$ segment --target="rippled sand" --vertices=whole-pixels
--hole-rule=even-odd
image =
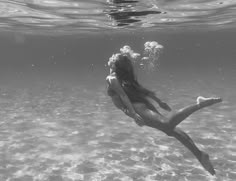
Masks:
[[[29,88],[19,88],[1,87],[0,102],[0,111],[1,115],[0,126],[0,180],[13,181],[77,181],[81,180],[90,181],[150,181],[154,180],[183,181],[207,181],[212,180],[220,181],[224,180],[233,181],[236,177],[236,138],[235,129],[236,105],[229,101],[231,89],[227,89],[227,94],[221,94],[226,98],[225,102],[197,112],[180,125],[190,135],[200,148],[209,153],[216,171],[216,177],[210,176],[188,150],[175,140],[156,130],[146,127],[140,128],[130,119],[114,108],[103,87],[92,91],[82,86],[67,87],[60,85],[43,86],[39,89]],[[169,102],[174,109],[178,108],[194,102],[195,97],[201,90],[190,90],[194,87],[186,85],[177,89],[178,91],[172,92],[172,88],[170,83],[167,90],[164,84],[160,88],[170,95]],[[208,96],[211,92],[204,91]]]

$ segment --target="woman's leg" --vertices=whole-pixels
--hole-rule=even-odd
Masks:
[[[208,171],[213,175],[215,174],[214,168],[212,166],[210,162],[208,154],[198,149],[197,147],[189,136],[179,128],[174,128],[170,126],[168,121],[166,121],[165,117],[160,114],[149,109],[147,107],[145,104],[138,103],[133,105],[136,111],[144,120],[145,121],[145,125],[162,131],[168,135],[174,137],[178,140],[192,152],[200,162],[204,168]]]
[[[220,102],[223,100],[220,98],[208,98],[198,97],[196,102],[197,102],[196,104],[188,106],[180,110],[169,118],[169,123],[172,128],[176,127],[176,126],[184,120],[193,113],[205,107],[207,107]]]
[[[185,132],[178,128],[174,128],[172,132],[168,132],[168,135],[171,136],[175,137],[178,140],[194,154],[195,156],[206,170],[213,175],[215,175],[215,172],[213,167],[209,159],[209,155],[206,153],[198,149],[198,147],[196,146],[191,138]]]

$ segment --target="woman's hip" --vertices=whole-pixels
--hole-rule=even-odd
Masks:
[[[144,120],[147,126],[154,127],[156,128],[158,126],[160,128],[165,127],[167,122],[167,119],[162,115],[160,113],[153,110],[149,108],[146,104],[142,103],[133,103],[133,106],[137,114],[139,114]]]

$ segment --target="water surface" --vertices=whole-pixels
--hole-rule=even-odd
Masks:
[[[229,29],[235,28],[236,14],[235,15],[236,3],[234,0],[211,0],[207,1],[197,0],[174,0],[170,1],[162,0],[92,0],[88,1],[84,0],[77,1],[73,0],[64,1],[60,0],[0,0],[0,26],[3,31],[15,31],[24,33],[57,35],[60,34],[94,34],[117,32],[125,32],[128,30],[133,30],[137,31],[144,30],[173,31],[180,31],[184,29],[193,30],[210,30],[230,28]]]

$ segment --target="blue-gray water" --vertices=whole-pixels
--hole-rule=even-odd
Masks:
[[[236,177],[236,70],[235,1],[150,1],[89,1],[28,0],[20,1],[1,1],[0,8],[0,57],[0,181],[7,181],[157,181],[234,181]],[[134,121],[115,108],[106,93],[106,85],[105,78],[109,71],[106,65],[107,61],[112,54],[118,52],[123,45],[129,45],[137,52],[142,52],[145,41],[156,41],[164,46],[160,59],[160,65],[155,72],[138,72],[138,77],[141,83],[153,90],[175,110],[195,102],[197,96],[219,96],[223,98],[223,103],[198,111],[179,125],[182,129],[186,131],[196,143],[198,147],[208,153],[216,170],[216,176],[209,175],[191,153],[181,144],[173,138],[168,137],[160,131],[150,128],[137,126]],[[164,115],[169,114],[161,110]]]

